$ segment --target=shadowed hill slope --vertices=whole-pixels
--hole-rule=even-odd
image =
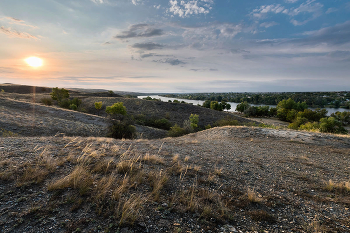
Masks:
[[[199,126],[204,127],[209,124],[213,125],[217,121],[228,117],[236,120],[242,123],[253,122],[247,119],[237,116],[227,112],[223,112],[217,111],[210,109],[188,104],[178,103],[170,103],[158,101],[152,101],[140,99],[130,98],[99,98],[91,97],[89,98],[84,98],[83,102],[83,106],[91,113],[96,113],[96,109],[94,107],[94,103],[97,102],[102,101],[104,110],[106,106],[109,106],[117,102],[123,102],[127,109],[128,114],[135,115],[142,114],[149,117],[167,118],[171,122],[178,125],[182,126],[184,120],[188,120],[191,114],[199,114]]]

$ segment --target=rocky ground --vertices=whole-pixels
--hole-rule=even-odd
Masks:
[[[105,138],[61,137],[24,137],[0,138],[0,176],[2,180],[0,187],[0,232],[241,232],[350,232],[350,188],[349,184],[350,162],[350,138],[346,136],[337,136],[325,134],[247,127],[220,127],[177,138],[169,138],[154,140],[117,140]],[[90,180],[77,176],[77,170]],[[69,183],[73,176],[77,183]],[[30,177],[30,172],[38,174]],[[122,167],[121,163],[126,163],[126,167]]]

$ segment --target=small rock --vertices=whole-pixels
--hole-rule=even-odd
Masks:
[[[167,203],[163,203],[162,206],[162,207],[167,208],[168,206],[168,204]]]

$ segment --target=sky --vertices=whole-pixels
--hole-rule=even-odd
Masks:
[[[122,91],[165,93],[221,92],[286,92],[309,91],[350,91],[350,0],[344,0],[95,0],[0,0],[0,83],[26,84],[53,87],[73,87]],[[43,59],[43,66],[35,68],[28,65],[24,59],[34,56]]]

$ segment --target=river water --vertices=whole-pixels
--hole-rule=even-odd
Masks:
[[[174,100],[183,101],[184,101],[187,103],[191,103],[194,105],[198,105],[198,104],[202,106],[202,104],[205,102],[201,100],[193,100],[174,98],[164,97],[157,95],[150,95],[151,98],[154,98],[159,99],[164,102],[168,102],[170,99],[173,103]],[[337,108],[325,108],[328,112],[328,116],[338,111],[342,112],[347,111],[349,111],[349,109]],[[231,106],[231,110],[230,108],[229,112],[236,112],[236,108],[239,103],[229,102],[228,102]],[[142,99],[148,97],[146,96],[138,96],[138,98]],[[249,104],[252,106],[267,106],[265,105],[259,105]],[[266,105],[272,107],[276,107],[276,105]],[[314,110],[316,110],[313,108],[308,108]]]

